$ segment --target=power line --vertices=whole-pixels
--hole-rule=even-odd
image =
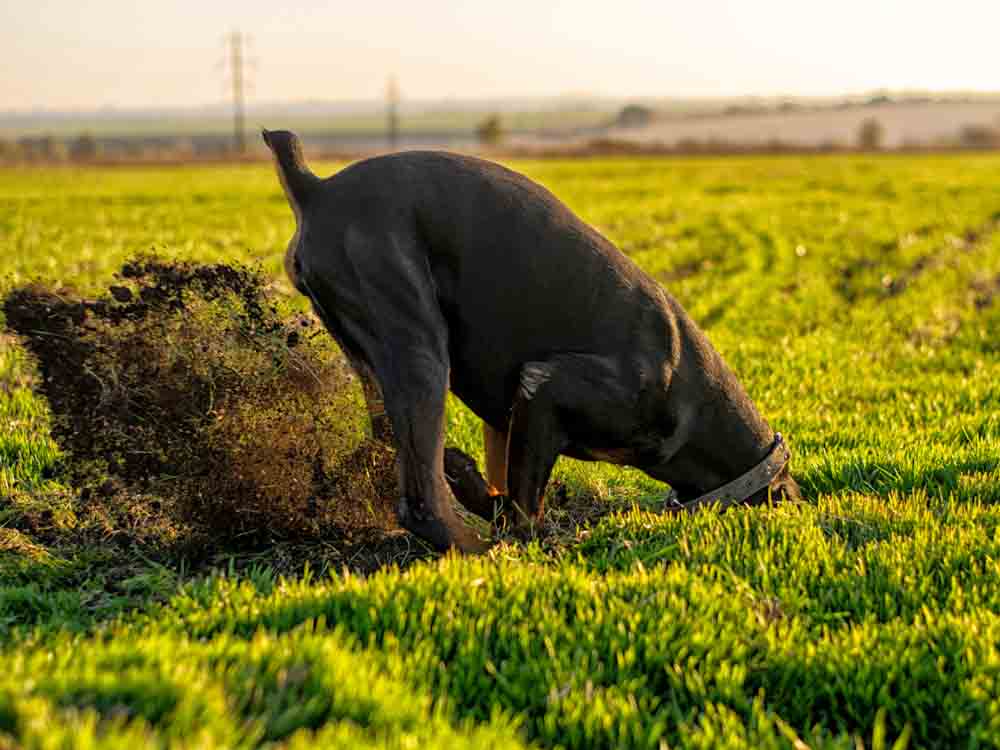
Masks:
[[[398,83],[395,76],[390,76],[388,81],[386,93],[387,103],[387,131],[390,150],[396,150],[398,145],[399,135],[399,107],[400,95]]]
[[[241,154],[246,152],[244,72],[244,36],[240,31],[235,30],[225,38],[229,53],[228,57],[232,84],[234,149],[236,153]]]

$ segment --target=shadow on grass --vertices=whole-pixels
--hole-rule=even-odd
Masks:
[[[143,609],[169,599],[187,580],[220,574],[241,578],[294,579],[306,574],[322,577],[340,571],[364,576],[386,568],[404,569],[417,561],[439,556],[409,532],[371,527],[328,528],[324,539],[305,542],[277,541],[264,545],[219,545],[198,550],[198,556],[172,555],[170,550],[144,550],[136,544],[127,546],[84,544],[41,545],[15,529],[0,529],[0,633],[22,625],[80,631],[130,610]]]

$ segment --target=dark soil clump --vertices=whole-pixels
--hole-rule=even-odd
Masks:
[[[973,304],[977,311],[982,311],[989,307],[1000,294],[1000,273],[993,278],[985,278],[981,277],[974,280],[970,285],[973,293]]]
[[[395,481],[392,449],[367,437],[367,418],[360,390],[345,359],[310,315],[283,314],[266,293],[263,276],[248,268],[163,261],[146,256],[126,263],[105,296],[86,300],[69,290],[33,285],[13,290],[3,303],[9,329],[20,336],[39,363],[42,390],[53,411],[53,435],[67,456],[66,475],[78,490],[76,513],[104,521],[105,539],[205,554],[283,539],[305,542],[387,532],[395,540]]]

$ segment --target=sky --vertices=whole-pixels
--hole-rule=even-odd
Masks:
[[[316,0],[169,0],[155,3],[132,0],[0,1],[0,111],[198,106],[226,100],[223,35],[238,27],[251,37],[251,100],[270,102],[301,100],[373,100],[383,96],[389,75],[396,74],[404,98],[421,99],[586,95],[616,97],[704,97],[742,95],[832,95],[885,89],[1000,91],[1000,0],[692,0],[449,0],[320,2]]]

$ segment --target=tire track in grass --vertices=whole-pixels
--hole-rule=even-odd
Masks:
[[[947,265],[958,251],[970,254],[981,248],[1000,228],[1000,210],[977,226],[946,236],[944,244],[923,254],[896,273],[886,270],[877,257],[866,256],[854,259],[845,265],[840,266],[833,288],[844,301],[853,304],[863,297],[871,297],[884,300],[899,296],[926,274]],[[904,244],[915,243],[935,229],[929,225],[924,225],[908,233],[900,240],[879,243],[878,247],[883,256],[888,252],[898,250]],[[865,284],[865,278],[874,273],[877,279],[875,284]]]
[[[947,245],[920,257],[897,276],[886,275],[881,279],[885,295],[891,298],[903,293],[920,277],[949,263],[955,252],[974,253],[988,242],[993,235],[1000,229],[1000,211],[997,211],[985,222],[977,227],[965,230],[961,236],[951,235],[947,240]]]

